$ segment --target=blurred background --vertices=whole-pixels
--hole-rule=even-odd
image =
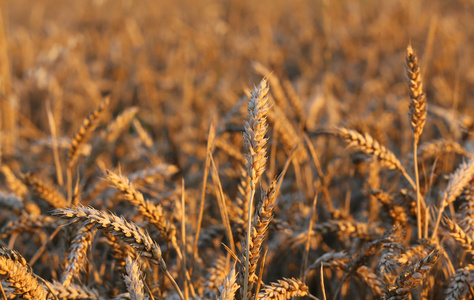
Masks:
[[[121,1],[99,0],[69,2],[56,0],[36,1],[19,0],[1,2],[2,23],[0,51],[1,55],[2,148],[4,156],[16,155],[24,140],[48,135],[50,131],[45,110],[46,99],[50,102],[59,136],[70,137],[86,115],[107,94],[111,94],[113,112],[132,105],[141,107],[140,117],[158,139],[164,138],[163,126],[169,127],[175,139],[192,142],[205,136],[212,115],[222,116],[269,71],[282,80],[289,80],[308,113],[307,127],[311,129],[321,126],[363,116],[369,118],[387,109],[406,112],[408,95],[405,79],[405,50],[410,41],[419,57],[431,113],[441,118],[461,121],[464,127],[472,125],[474,85],[473,51],[474,35],[474,5],[472,1],[377,1],[373,0],[355,1],[236,1],[183,1]],[[438,134],[447,134],[454,129],[445,124]],[[408,132],[408,123],[404,121],[397,128]],[[263,65],[267,70],[256,70],[255,63]],[[177,112],[188,116],[176,120]]]

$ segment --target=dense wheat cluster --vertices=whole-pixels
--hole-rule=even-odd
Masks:
[[[474,299],[474,66],[474,3],[470,1],[436,1],[222,0],[133,1],[125,0],[44,1],[8,0],[0,2],[0,299],[239,299],[352,299]]]

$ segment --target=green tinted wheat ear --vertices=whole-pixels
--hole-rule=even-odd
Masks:
[[[248,105],[248,119],[245,123],[245,130],[243,134],[245,144],[248,150],[247,159],[247,169],[250,179],[250,187],[251,191],[248,206],[247,232],[246,243],[246,253],[249,253],[249,248],[251,232],[251,216],[253,200],[255,193],[256,185],[260,177],[264,172],[267,159],[265,146],[267,141],[265,137],[267,129],[266,116],[269,109],[268,93],[269,88],[264,78],[256,89],[252,92]],[[247,255],[245,263],[244,298],[246,300],[248,285],[249,256]]]
[[[410,44],[407,49],[407,55],[406,59],[407,65],[407,73],[410,97],[410,120],[414,136],[413,150],[415,173],[415,178],[417,197],[417,221],[418,237],[420,240],[422,236],[421,213],[421,205],[422,199],[419,190],[419,178],[417,158],[417,146],[426,121],[427,111],[427,107],[426,98],[422,88],[423,86],[420,73],[420,68],[418,64],[418,60]]]

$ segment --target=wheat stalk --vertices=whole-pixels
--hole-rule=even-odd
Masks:
[[[410,111],[411,123],[414,136],[413,151],[415,174],[415,178],[417,198],[417,219],[418,239],[421,239],[422,235],[421,212],[421,202],[423,201],[420,194],[418,165],[417,158],[417,149],[419,140],[425,124],[427,113],[427,107],[426,98],[422,88],[423,85],[421,80],[420,69],[418,65],[418,60],[410,44],[407,49],[407,55],[406,59],[407,65],[407,72],[410,94]]]
[[[245,144],[248,150],[247,159],[247,171],[249,175],[251,192],[248,205],[247,235],[245,244],[246,246],[245,253],[250,253],[251,226],[251,215],[256,186],[260,177],[263,173],[265,169],[266,160],[267,161],[265,148],[267,140],[265,136],[267,130],[266,115],[269,109],[268,94],[269,88],[264,78],[256,89],[252,93],[248,105],[248,121],[245,122],[245,130],[243,134]],[[247,255],[245,262],[244,289],[244,300],[246,300],[248,288],[249,270],[249,255]]]

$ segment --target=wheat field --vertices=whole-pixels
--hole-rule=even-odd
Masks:
[[[254,299],[391,299],[474,299],[474,30],[472,1],[280,0],[133,1],[129,0],[40,1],[4,0],[0,4],[0,299]]]

